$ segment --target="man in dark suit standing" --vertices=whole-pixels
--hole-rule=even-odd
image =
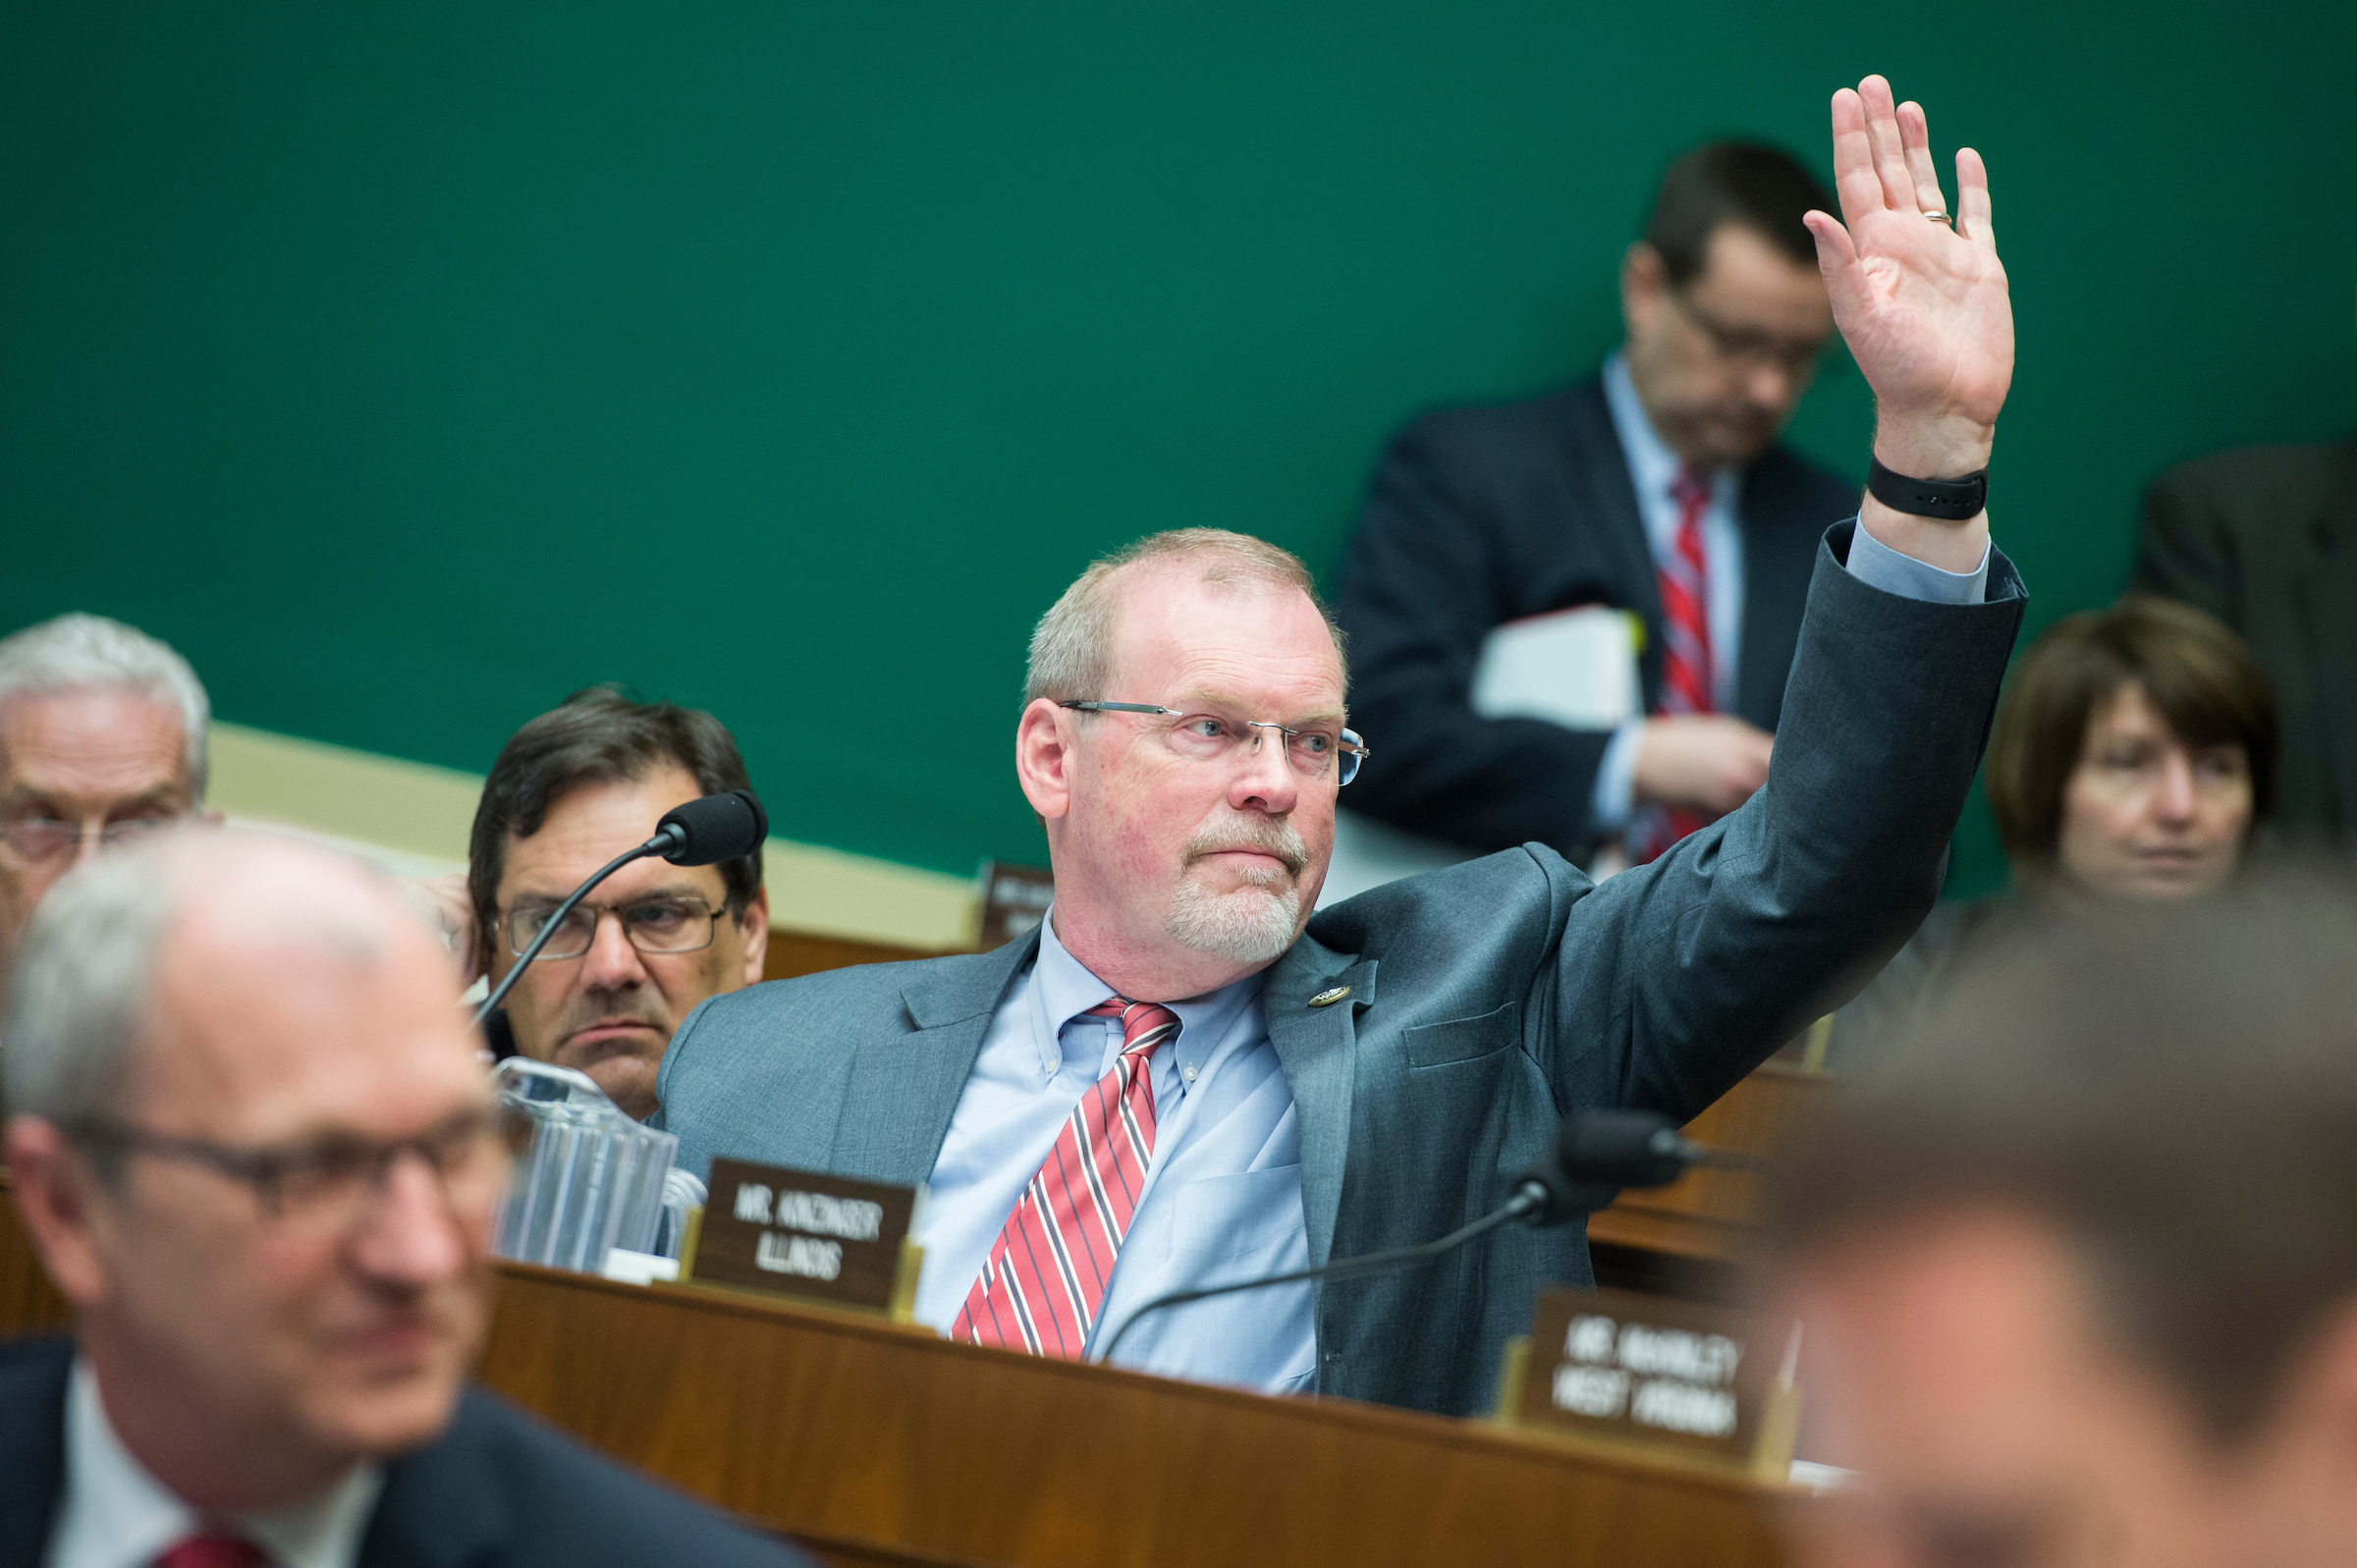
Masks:
[[[1056,898],[1042,926],[989,953],[842,970],[714,997],[686,1018],[662,1064],[659,1114],[691,1173],[725,1156],[928,1187],[914,1316],[963,1341],[1042,1356],[1092,1357],[1154,1297],[1432,1240],[1502,1205],[1571,1110],[1634,1105],[1689,1118],[1774,1051],[1844,971],[1920,921],[1976,765],[2024,599],[2019,575],[1989,544],[1984,473],[2013,363],[2012,325],[1980,159],[1958,153],[1959,204],[1950,233],[1919,110],[1901,111],[1878,76],[1832,103],[1844,225],[1819,211],[1808,218],[1841,328],[1878,399],[1876,486],[1856,517],[1822,532],[1771,780],[1749,802],[1658,859],[1600,887],[1540,844],[1398,882],[1311,916],[1329,865],[1338,798],[1368,749],[1350,726],[1343,653],[1300,561],[1264,542],[1206,528],[1153,536],[1088,568],[1036,626],[1015,740],[1016,780],[1047,829]],[[1525,1329],[1539,1285],[1592,1277],[1581,1234],[1514,1228],[1420,1270],[1193,1301],[1143,1318],[1119,1345],[1122,1362],[1176,1376],[1464,1413],[1488,1404],[1505,1341]]]
[[[1529,401],[1445,409],[1415,420],[1385,451],[1339,574],[1335,610],[1350,640],[1354,707],[1385,743],[1354,791],[1353,809],[1415,834],[1483,852],[1536,839],[1580,860],[1597,839],[1617,834],[1638,860],[1743,802],[1764,781],[1820,535],[1857,507],[1859,486],[1815,468],[1777,442],[1811,380],[1834,321],[1803,214],[1832,202],[1805,167],[1775,148],[1721,140],[1687,153],[1667,171],[1643,238],[1626,250],[1619,278],[1626,340],[1596,377]],[[1587,604],[1634,611],[1646,627],[1639,668],[1644,711],[1615,730],[1575,730],[1541,719],[1477,715],[1470,693],[1485,638],[1498,625]]]
[[[2275,685],[2283,723],[2275,825],[2290,837],[2357,838],[2357,435],[2334,442],[2239,449],[2197,459],[2162,473],[2147,492],[2133,589],[2182,600],[2219,618],[2244,637]]]
[[[35,912],[18,957],[6,1019],[7,1158],[17,1206],[49,1275],[76,1311],[75,1335],[0,1347],[0,1568],[486,1568],[667,1561],[785,1567],[801,1559],[590,1453],[465,1382],[488,1318],[488,1236],[507,1158],[447,957],[387,886],[351,863],[284,840],[178,829],[64,878]]]

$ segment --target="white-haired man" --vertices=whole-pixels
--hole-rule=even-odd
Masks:
[[[447,957],[386,884],[342,858],[281,838],[181,831],[109,857],[61,881],[27,928],[6,1011],[6,1149],[16,1203],[50,1277],[75,1310],[75,1336],[0,1346],[0,1564],[72,1568],[386,1568],[409,1564],[559,1565],[669,1561],[785,1567],[801,1559],[583,1451],[464,1383],[488,1319],[488,1237],[507,1158]]]
[[[186,660],[162,642],[119,622],[80,613],[64,615],[0,639],[0,968],[34,906],[61,876],[108,845],[201,812],[207,781],[208,696]]]
[[[1838,975],[1920,920],[1975,767],[2023,603],[2018,575],[1991,550],[1977,491],[2012,368],[2011,319],[1979,157],[1960,152],[1957,228],[1947,229],[1922,115],[1873,77],[1832,108],[1843,225],[1809,215],[1838,324],[1879,400],[1876,458],[1895,476],[1822,547],[1768,786],[1730,816],[1602,889],[1537,844],[1391,886],[1308,919],[1328,861],[1337,796],[1363,749],[1346,725],[1342,652],[1298,561],[1256,541],[1202,531],[1156,537],[1089,569],[1040,623],[1015,742],[1016,777],[1049,833],[1057,901],[1037,936],[985,955],[847,970],[716,998],[685,1020],[661,1070],[662,1114],[690,1168],[722,1155],[929,1184],[917,1315],[964,1340],[1067,1358],[1103,1350],[1105,1332],[1157,1295],[1434,1239],[1502,1204],[1570,1109],[1634,1104],[1687,1116],[1710,1103],[1822,1007]],[[1583,1236],[1512,1228],[1424,1270],[1201,1300],[1145,1318],[1122,1343],[1122,1361],[1175,1375],[1465,1413],[1487,1403],[1504,1340],[1524,1328],[1539,1284],[1591,1276]]]

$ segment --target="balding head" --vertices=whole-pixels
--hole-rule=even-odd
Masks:
[[[340,971],[375,966],[432,946],[418,922],[374,875],[356,863],[276,836],[188,830],[161,836],[92,863],[63,883],[30,924],[16,959],[2,1040],[8,1108],[60,1123],[120,1113],[135,1054],[158,1033],[177,1029],[188,1010],[208,1014],[238,990],[326,984]],[[450,990],[446,961],[431,994]]]
[[[1098,978],[1135,1000],[1174,1000],[1201,995],[1268,966],[1296,940],[1313,906],[1330,855],[1343,739],[1345,676],[1339,640],[1298,560],[1259,541],[1215,530],[1188,530],[1151,537],[1091,567],[1043,619],[1033,639],[1029,700],[1017,730],[1018,779],[1046,826],[1056,877],[1055,934]],[[1115,705],[1083,711],[1070,702]]]
[[[503,1169],[482,1070],[441,947],[374,876],[353,862],[286,840],[245,834],[182,833],[102,859],[64,881],[37,913],[19,955],[7,1023],[8,1151],[22,1208],[51,1275],[78,1312],[78,1334],[119,1435],[147,1468],[197,1507],[251,1510],[305,1494],[359,1460],[427,1442],[446,1423],[482,1325],[489,1222]]]

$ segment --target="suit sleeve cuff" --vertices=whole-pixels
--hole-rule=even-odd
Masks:
[[[1948,572],[1894,550],[1876,539],[1859,521],[1853,532],[1846,564],[1849,573],[1870,586],[1898,597],[1927,602],[1974,606],[1985,603],[1992,545],[1987,545],[1976,568],[1964,573]],[[1604,777],[1599,773],[1599,790]]]
[[[1615,731],[1602,756],[1591,790],[1590,819],[1597,834],[1617,833],[1625,825],[1632,806],[1637,745],[1644,720],[1635,718],[1622,724]]]

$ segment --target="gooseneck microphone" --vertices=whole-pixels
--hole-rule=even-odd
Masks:
[[[666,812],[650,839],[619,856],[587,878],[554,909],[507,974],[478,1006],[471,1020],[476,1027],[496,1008],[573,910],[589,892],[620,868],[639,859],[658,856],[678,866],[703,866],[757,853],[768,834],[765,810],[751,790],[740,789],[699,797]]]
[[[1616,1188],[1662,1186],[1680,1178],[1691,1165],[1742,1170],[1766,1169],[1766,1161],[1734,1152],[1712,1148],[1686,1139],[1670,1118],[1657,1112],[1634,1109],[1588,1110],[1565,1120],[1559,1134],[1557,1161],[1571,1182]]]
[[[1294,1282],[1350,1278],[1432,1262],[1499,1227],[1518,1219],[1540,1229],[1566,1223],[1610,1205],[1622,1187],[1658,1187],[1678,1179],[1692,1163],[1746,1169],[1764,1168],[1765,1162],[1690,1142],[1667,1115],[1632,1108],[1582,1111],[1562,1121],[1552,1153],[1520,1176],[1508,1201],[1471,1223],[1430,1242],[1333,1262],[1325,1266],[1167,1293],[1143,1304],[1120,1325],[1095,1360],[1109,1363],[1126,1331],[1151,1313],[1193,1301]]]

